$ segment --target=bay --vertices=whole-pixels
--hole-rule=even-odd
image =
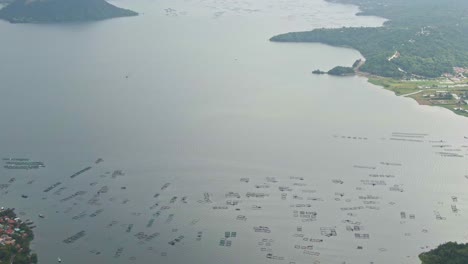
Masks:
[[[443,109],[420,106],[410,99],[397,97],[359,77],[341,78],[309,74],[314,69],[328,69],[338,65],[350,65],[361,56],[357,51],[318,44],[269,43],[269,37],[280,33],[324,27],[359,26],[380,26],[385,20],[380,18],[356,16],[357,7],[318,1],[178,1],[120,0],[112,3],[140,12],[141,16],[90,23],[47,25],[23,25],[1,22],[0,76],[1,80],[0,115],[1,120],[0,151],[2,157],[23,157],[45,162],[46,168],[25,171],[2,169],[1,185],[15,178],[8,188],[0,191],[2,206],[15,207],[22,217],[36,222],[34,249],[39,255],[40,263],[53,263],[59,255],[65,263],[372,263],[418,263],[417,254],[446,241],[465,241],[468,234],[463,230],[467,197],[464,191],[468,174],[466,164],[468,126],[465,119]],[[86,235],[70,245],[61,241],[85,229]],[[227,232],[237,232],[230,247],[219,245]],[[302,222],[300,211],[318,214],[314,221]],[[139,232],[160,234],[149,241],[134,236]],[[258,233],[252,228],[266,225],[272,233]],[[109,191],[100,193],[96,204],[88,203],[105,186]],[[93,168],[73,178],[69,176],[89,166]],[[462,157],[443,157],[439,152],[456,153]],[[269,197],[247,197],[247,193],[263,193]],[[80,191],[87,192],[69,200],[60,201]],[[43,190],[57,182],[62,184],[49,192]],[[357,238],[356,234],[369,234],[369,239]],[[337,236],[326,236],[331,229],[335,229]],[[362,230],[347,230],[348,226],[359,226]],[[238,193],[242,198],[231,197],[229,192]],[[181,236],[181,240],[173,245],[168,243]],[[291,191],[281,191],[279,187],[289,187]],[[246,220],[237,220],[239,215],[245,216]],[[452,211],[452,204],[460,211]],[[95,165],[98,158],[105,160]]]

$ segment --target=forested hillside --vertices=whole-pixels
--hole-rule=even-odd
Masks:
[[[451,242],[441,245],[437,248],[425,253],[420,254],[419,257],[423,264],[464,264],[468,263],[468,244],[459,244],[452,242]]]
[[[439,77],[444,73],[451,73],[454,67],[468,67],[468,15],[468,1],[462,0],[415,0],[411,1],[397,0],[336,0],[335,2],[355,4],[359,6],[362,11],[359,15],[372,15],[384,17],[390,20],[384,26],[375,28],[353,27],[333,29],[317,29],[307,32],[288,33],[273,37],[271,41],[292,42],[319,42],[331,45],[351,47],[360,51],[366,59],[366,63],[359,70],[381,76],[399,78],[405,76]]]
[[[103,0],[15,0],[10,3],[0,10],[0,19],[3,19],[13,23],[50,23],[65,22],[88,21],[100,20],[117,17],[132,16],[138,15],[137,13],[130,10],[117,7]]]

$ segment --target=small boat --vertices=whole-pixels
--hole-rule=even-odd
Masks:
[[[44,218],[44,215],[43,214],[39,214],[40,219],[41,218]]]
[[[23,194],[23,195],[20,196],[23,198],[28,198],[28,196]]]
[[[60,257],[58,257],[57,260],[60,264],[62,261]]]

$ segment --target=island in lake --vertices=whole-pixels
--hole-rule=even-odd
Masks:
[[[434,105],[447,108],[458,114],[468,116],[468,33],[468,12],[468,0],[416,0],[412,1],[394,0],[327,0],[333,2],[358,5],[362,11],[357,15],[370,15],[383,17],[389,19],[382,27],[362,27],[322,28],[306,32],[292,32],[272,37],[270,41],[283,42],[317,42],[340,47],[350,47],[360,51],[365,58],[365,62],[358,69],[357,73],[369,77],[369,81],[392,91],[399,95],[407,96],[415,99],[421,104]]]
[[[33,226],[32,222],[23,221],[17,217],[13,209],[2,209],[0,211],[0,263],[26,264],[37,263],[37,255],[31,252],[30,243],[34,237],[32,230]]]
[[[117,7],[103,0],[13,0],[0,10],[0,18],[8,21],[12,23],[53,23],[64,22],[87,21],[101,20],[110,18],[132,16],[139,15],[136,12],[129,10]]]

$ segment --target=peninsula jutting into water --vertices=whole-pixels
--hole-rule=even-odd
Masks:
[[[1,10],[0,11],[0,18],[13,23],[54,23],[61,22],[84,21],[88,21],[99,20],[118,17],[133,16],[137,16],[136,12],[129,10],[120,8],[108,3],[104,0],[14,0]]]
[[[467,96],[468,86],[468,44],[468,21],[466,13],[468,2],[463,0],[449,0],[445,1],[431,0],[406,1],[398,0],[372,1],[368,0],[329,0],[335,2],[358,5],[362,11],[358,15],[377,16],[389,19],[382,27],[363,27],[321,28],[306,32],[293,32],[272,37],[271,41],[284,42],[318,42],[335,46],[350,47],[360,51],[367,61],[358,69],[362,74],[372,75],[370,81],[393,91],[398,94],[408,94],[422,104],[435,105],[447,108],[458,114],[468,116]],[[451,98],[441,98],[436,92],[446,89]],[[397,84],[383,77],[398,80]]]

